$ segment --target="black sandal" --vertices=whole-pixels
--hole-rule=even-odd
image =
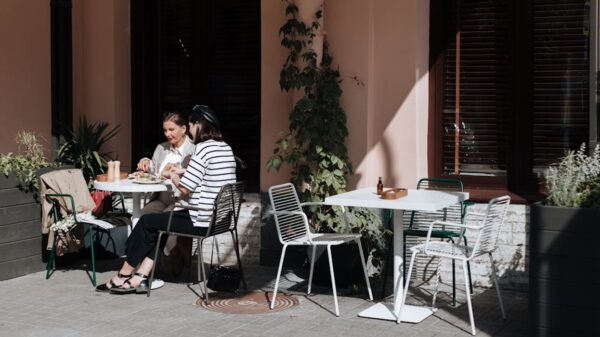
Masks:
[[[131,278],[127,279],[122,285],[109,289],[111,293],[120,294],[126,294],[135,293],[140,294],[147,293],[149,288],[148,280],[147,275],[138,272],[134,272],[134,276],[138,276],[142,278],[138,286],[134,288],[131,284]],[[128,288],[122,286],[128,284]]]
[[[99,285],[95,288],[97,292],[110,292],[110,289],[115,288],[120,286],[121,285],[116,285],[111,278],[108,283],[110,284],[110,288],[104,283]],[[126,275],[120,273],[120,271],[117,275],[118,278],[123,278],[127,279],[122,283],[128,282],[128,281],[132,276],[132,274]]]

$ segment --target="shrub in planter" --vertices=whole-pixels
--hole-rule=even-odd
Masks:
[[[531,205],[529,302],[531,319],[530,326],[530,336],[600,336],[600,310],[595,299],[600,298],[600,251],[597,247],[600,239],[600,227],[598,223],[600,216],[600,148],[596,148],[589,156],[583,146],[577,152],[567,152],[565,157],[546,171],[547,200]]]

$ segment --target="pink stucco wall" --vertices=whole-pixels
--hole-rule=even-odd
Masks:
[[[131,162],[131,95],[129,1],[115,0],[73,0],[73,75],[74,123],[76,124],[80,115],[84,114],[90,122],[100,121],[108,122],[110,126],[120,125],[121,129],[117,136],[111,140],[103,151],[111,152],[112,157],[118,157],[121,162],[122,170],[130,170]]]
[[[427,1],[411,0],[324,0],[324,26],[330,46],[330,52],[341,71],[343,79],[343,89],[342,104],[347,113],[350,136],[347,141],[348,147],[356,172],[350,183],[350,188],[375,185],[378,176],[383,176],[385,186],[414,187],[417,179],[427,175],[427,125],[428,103],[427,87],[428,59],[428,24],[429,10]],[[291,107],[289,96],[282,96],[277,85],[278,74],[285,57],[285,51],[279,45],[279,38],[276,33],[284,21],[283,6],[280,2],[264,0],[262,12],[262,132],[261,159],[264,163],[272,151],[273,143],[279,131],[287,128],[287,113]],[[261,171],[261,189],[266,190],[270,185],[286,181],[289,176],[282,174],[268,174]],[[363,84],[357,84],[353,77]]]
[[[0,5],[0,123],[1,127],[0,138],[0,153],[14,152],[18,149],[14,141],[16,134],[19,130],[34,131],[45,139],[44,146],[50,150],[51,132],[50,53],[50,11],[49,0],[1,0]]]

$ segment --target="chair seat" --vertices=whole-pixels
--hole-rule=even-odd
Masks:
[[[429,242],[427,254],[425,251],[425,244],[420,244],[415,246],[410,249],[413,250],[417,250],[422,253],[427,255],[434,256],[442,256],[449,257],[454,259],[458,259],[467,260],[474,248],[467,246],[461,245],[448,242]]]
[[[326,233],[310,233],[312,241],[311,243],[305,238],[289,241],[288,244],[293,245],[337,245],[356,240],[361,238],[361,234],[348,234]]]
[[[440,238],[455,238],[460,236],[460,233],[451,231],[443,230],[433,230],[431,234],[431,237]],[[427,237],[428,233],[428,230],[427,230],[406,229],[405,231],[404,229],[404,235],[413,236],[423,237]]]

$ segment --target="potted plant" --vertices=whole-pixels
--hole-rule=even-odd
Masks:
[[[37,199],[38,179],[36,170],[54,165],[46,159],[39,137],[34,133],[25,131],[19,131],[15,140],[19,146],[19,153],[12,153],[0,154],[0,214],[0,280],[12,278],[39,271],[44,269],[41,256],[42,237],[41,232],[40,206]]]
[[[595,300],[599,297],[600,279],[600,252],[598,241],[600,237],[600,227],[597,222],[600,217],[600,147],[596,147],[590,155],[586,155],[586,148],[584,143],[578,151],[570,151],[557,163],[549,167],[545,174],[547,189],[547,197],[545,201],[531,205],[529,301],[531,319],[530,336],[600,336],[600,326],[597,322],[600,317],[600,310]]]
[[[327,41],[324,42],[321,62],[318,64],[318,55],[313,49],[313,40],[320,26],[321,10],[316,11],[312,25],[307,25],[297,18],[298,10],[295,4],[289,3],[286,10],[287,22],[280,28],[281,44],[290,51],[280,73],[280,88],[285,91],[298,90],[302,95],[296,103],[289,115],[289,129],[281,134],[281,138],[277,140],[273,155],[267,162],[267,170],[279,170],[284,163],[293,167],[291,180],[296,186],[301,202],[314,201],[321,201],[326,197],[345,192],[347,178],[354,173],[345,143],[348,133],[346,122],[346,115],[340,103],[340,98],[342,94],[340,72],[332,67],[332,57],[328,52]],[[388,232],[382,225],[378,216],[366,209],[353,209],[346,214],[339,207],[323,206],[312,206],[306,210],[310,223],[317,232],[349,232],[362,234],[366,252],[371,254],[371,264],[377,268],[385,255],[385,236]],[[346,253],[334,252],[332,256],[350,256]],[[323,283],[328,284],[329,273],[323,273],[325,279]],[[336,263],[336,273],[341,272],[340,264]],[[336,276],[336,281],[350,278]],[[339,247],[342,251],[348,247]],[[319,282],[316,275],[315,282]]]
[[[108,123],[102,122],[89,123],[84,115],[79,118],[78,128],[74,130],[70,130],[65,136],[57,152],[57,161],[64,166],[73,166],[82,169],[83,175],[87,182],[91,183],[95,178],[97,174],[104,173],[107,167],[107,160],[109,153],[100,153],[101,147],[105,144],[118,133],[120,126],[116,126],[110,129],[108,127]]]

